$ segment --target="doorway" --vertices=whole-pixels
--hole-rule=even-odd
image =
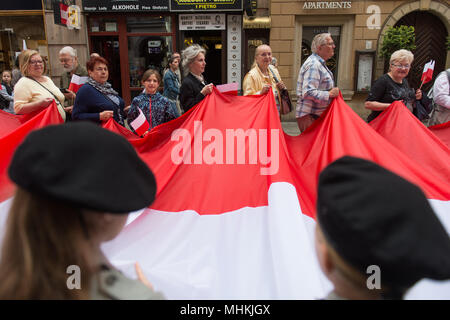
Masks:
[[[421,78],[424,65],[432,59],[435,60],[435,66],[433,74],[433,80],[423,85],[422,90],[424,92],[428,92],[438,74],[445,69],[447,50],[445,46],[447,34],[447,30],[443,22],[436,16],[427,12],[414,11],[401,18],[396,24],[395,26],[399,26],[404,25],[409,26],[413,26],[415,31],[415,42],[416,48],[413,53],[414,55],[414,59],[409,73],[407,79],[411,88],[419,88],[421,83]]]
[[[215,85],[226,83],[225,74],[226,76],[225,69],[226,55],[225,36],[222,31],[208,30],[206,31],[186,31],[184,34],[182,47],[185,48],[193,44],[198,44],[206,50],[206,66],[204,74],[203,74],[208,83],[212,83]]]
[[[92,50],[91,53],[95,52],[108,61],[109,65],[108,64],[109,77],[108,81],[112,86],[113,89],[118,92],[120,96],[124,96],[122,94],[121,71],[120,66],[119,43],[118,36],[91,36],[91,46]]]

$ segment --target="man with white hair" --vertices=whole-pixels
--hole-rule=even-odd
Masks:
[[[339,96],[339,89],[335,86],[332,73],[326,65],[326,61],[334,55],[334,51],[335,45],[331,36],[329,33],[323,33],[315,36],[311,47],[313,54],[306,59],[299,72],[297,84],[297,102],[296,115],[298,126],[301,132],[305,131],[326,109],[329,105],[332,98]]]
[[[71,113],[72,108],[76,94],[68,89],[73,75],[75,74],[79,76],[88,76],[86,68],[80,65],[78,62],[77,54],[75,49],[69,46],[66,46],[60,50],[59,54],[59,58],[60,62],[64,69],[64,72],[61,76],[60,87],[64,95],[67,102],[65,110],[70,113]]]

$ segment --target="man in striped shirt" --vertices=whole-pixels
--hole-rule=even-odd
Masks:
[[[332,98],[339,96],[339,89],[334,86],[333,73],[326,67],[326,60],[330,59],[334,54],[335,45],[330,33],[323,33],[315,36],[312,42],[311,47],[313,54],[309,56],[300,69],[297,84],[297,102],[296,115],[298,126],[301,132],[305,131],[326,109],[330,103]]]

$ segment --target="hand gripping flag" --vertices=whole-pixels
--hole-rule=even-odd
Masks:
[[[88,78],[87,76],[79,76],[75,74],[72,77],[68,90],[73,91],[71,92],[77,93],[77,92],[80,88],[83,85],[87,82]]]
[[[432,80],[433,73],[435,64],[435,62],[434,60],[430,60],[429,62],[425,64],[423,71],[423,73],[421,79],[422,83],[421,86],[422,88],[422,85]]]
[[[130,125],[139,136],[141,136],[148,130],[150,126],[145,116],[140,108],[138,108],[139,114],[134,120],[130,122]]]

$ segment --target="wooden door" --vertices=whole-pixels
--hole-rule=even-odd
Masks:
[[[414,26],[415,30],[416,40],[415,39],[416,49],[414,52],[414,60],[407,79],[411,87],[416,89],[420,87],[420,81],[424,65],[432,59],[436,61],[433,76],[433,80],[422,87],[425,93],[431,88],[435,78],[441,71],[445,70],[445,65],[447,52],[445,45],[447,34],[447,30],[444,24],[439,17],[427,12],[414,11],[401,18],[395,26],[405,25],[408,26]]]

